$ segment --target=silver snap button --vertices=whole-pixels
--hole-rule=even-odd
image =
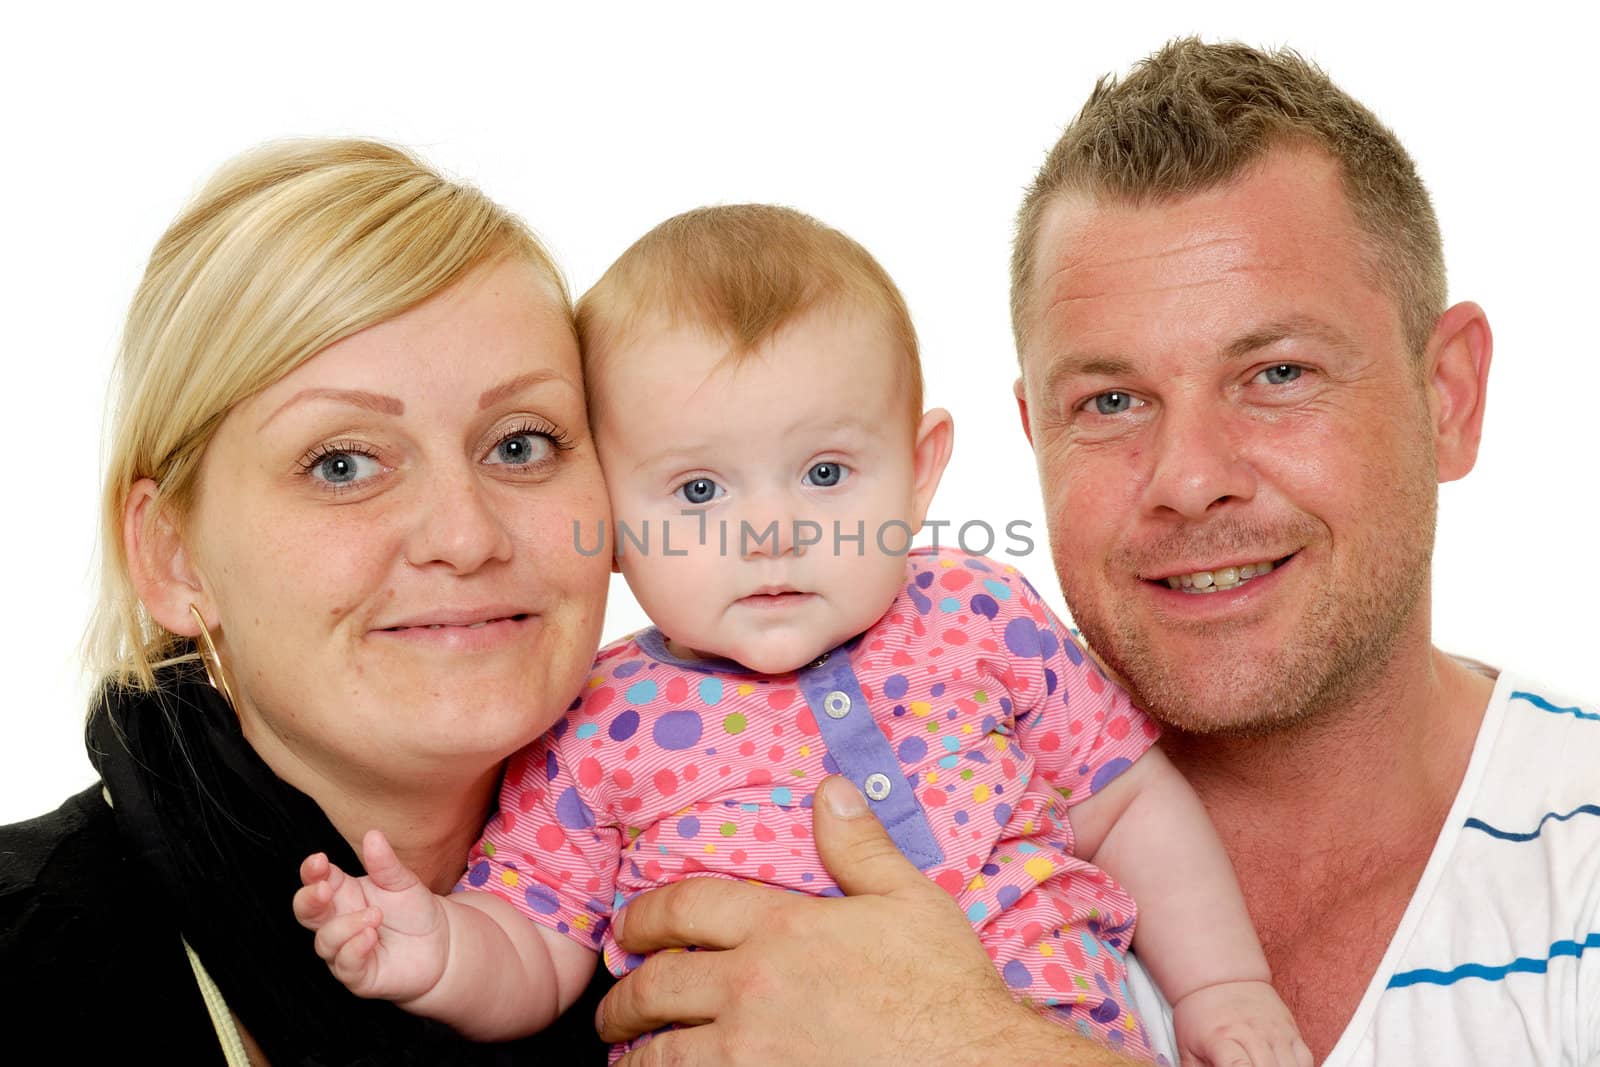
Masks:
[[[848,695],[841,691],[828,692],[823,701],[825,713],[831,718],[838,719],[845,717],[850,711],[852,704]]]
[[[869,798],[874,801],[880,801],[886,798],[891,792],[891,783],[889,778],[882,773],[873,773],[864,780],[864,791]]]

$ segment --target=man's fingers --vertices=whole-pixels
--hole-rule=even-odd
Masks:
[[[614,1043],[626,1041],[674,1022],[689,1026],[712,1021],[719,1005],[726,1005],[734,992],[726,989],[724,960],[718,952],[664,951],[652,956],[612,988],[602,1001],[596,1016],[596,1028],[602,1039]]]
[[[644,954],[666,948],[699,947],[721,950],[744,943],[775,906],[783,902],[784,896],[769,889],[712,877],[695,877],[644,893],[625,905],[614,920],[613,933],[620,945],[631,953]]]
[[[384,834],[378,830],[369,830],[363,840],[363,862],[373,885],[386,892],[401,892],[419,883],[417,876],[399,860]]]
[[[696,1026],[691,1028],[671,1030],[655,1035],[644,1045],[627,1053],[612,1067],[680,1067],[691,1065],[712,1067],[729,1062],[724,1043],[718,1036],[715,1028],[710,1026]]]
[[[812,804],[815,843],[824,865],[847,895],[926,891],[932,884],[899,850],[877,817],[870,812],[865,798],[847,778],[832,776],[823,781]]]

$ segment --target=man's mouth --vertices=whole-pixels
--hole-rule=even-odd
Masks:
[[[1235,588],[1253,579],[1269,573],[1291,558],[1287,556],[1276,560],[1268,560],[1168,576],[1163,580],[1172,589],[1191,594],[1208,594]]]

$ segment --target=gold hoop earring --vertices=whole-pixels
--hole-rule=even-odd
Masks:
[[[199,628],[195,639],[208,681],[212,687],[220,692],[231,707],[236,708],[237,706],[223,670],[221,660],[204,619],[196,604],[191,603],[190,610]]]

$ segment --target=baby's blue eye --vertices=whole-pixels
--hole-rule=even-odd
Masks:
[[[813,465],[808,470],[804,480],[805,484],[821,487],[832,487],[843,481],[846,476],[848,469],[841,464],[829,462],[821,462]]]
[[[509,465],[525,465],[539,461],[549,455],[552,447],[548,438],[541,434],[529,433],[519,433],[507,437],[498,443],[493,451],[493,462]]]
[[[330,485],[341,486],[349,485],[361,479],[378,473],[379,463],[375,458],[359,453],[348,451],[336,451],[327,453],[317,458],[308,469],[311,476]]]
[[[687,503],[696,505],[708,503],[725,492],[723,488],[711,479],[703,478],[695,478],[678,487],[675,493]]]
[[[1283,385],[1302,377],[1305,368],[1291,364],[1280,364],[1265,369],[1256,376],[1269,385]]]

